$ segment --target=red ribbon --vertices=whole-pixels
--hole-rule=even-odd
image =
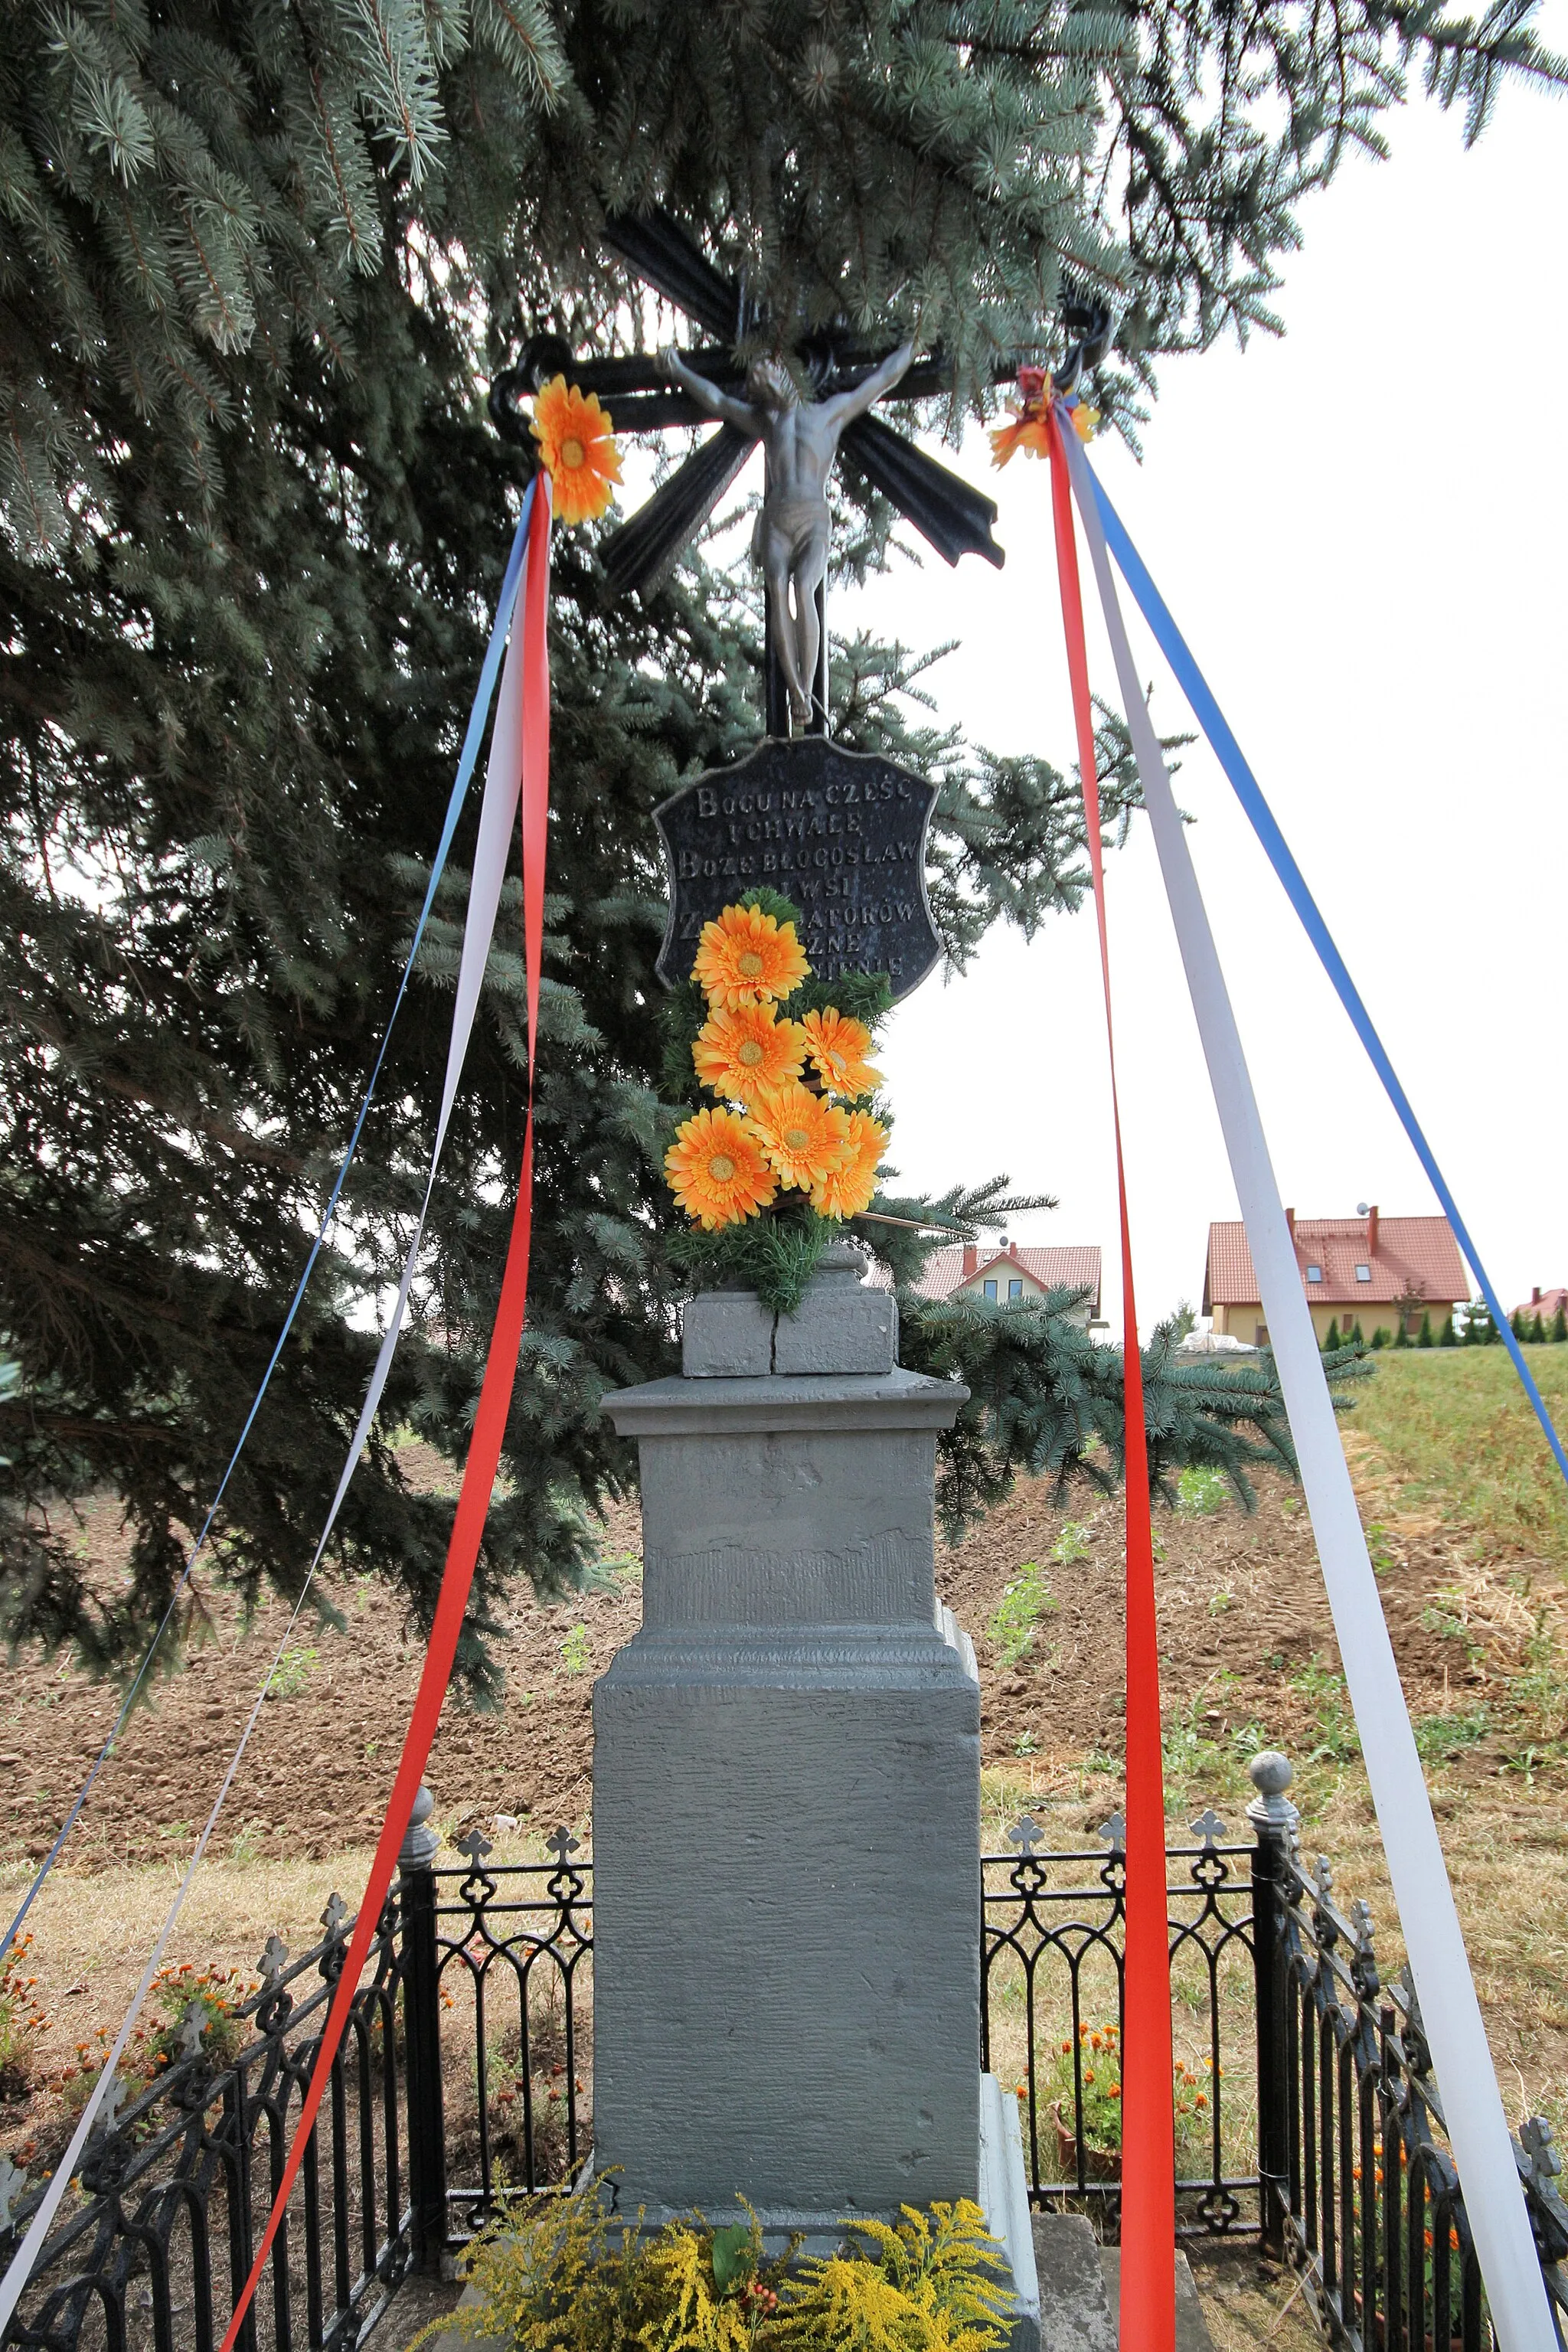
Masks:
[[[431,1633],[412,1714],[366,1885],[268,2221],[220,2348],[231,2352],[274,2242],[331,2075],[429,1755],[451,1673],[500,1461],[524,1325],[531,1241],[538,1004],[541,977],[549,774],[549,672],[546,632],[550,510],[546,477],[542,476],[532,506],[523,622],[523,689],[516,753],[521,771],[521,825],[529,1064],[527,1111],[521,1174],[499,1303]]]
[[[1092,710],[1068,464],[1059,412],[1053,406],[1048,422],[1056,549],[1102,972],[1119,1188],[1124,1318],[1124,1458],[1126,1523],[1126,1767],[1124,2020],[1121,2092],[1121,2242],[1120,2280],[1120,2352],[1173,2352],[1175,2318],[1173,2058],[1159,1672],[1148,1462],[1124,1159],[1117,1087],[1100,806]]]

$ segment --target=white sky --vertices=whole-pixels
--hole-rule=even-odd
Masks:
[[[1562,1045],[1567,835],[1563,651],[1568,457],[1557,425],[1568,338],[1561,286],[1563,114],[1550,98],[1510,90],[1479,148],[1464,152],[1459,121],[1419,101],[1393,125],[1391,162],[1355,161],[1302,215],[1304,239],[1279,300],[1289,334],[1165,364],[1141,466],[1110,439],[1094,459],[1244,747],[1366,1000],[1506,1303],[1568,1277],[1568,1096]],[[898,1122],[892,1156],[907,1180],[934,1188],[1005,1170],[1018,1187],[1057,1193],[1058,1211],[1014,1222],[1017,1239],[1100,1243],[1106,1253],[1106,1312],[1120,1319],[1114,1178],[1092,918],[1050,920],[1032,946],[998,932],[961,983],[930,982],[895,1013],[883,1056]],[[1176,782],[1250,1059],[1284,1199],[1304,1214],[1425,1213],[1437,1204],[1216,763],[1194,745]],[[1181,1297],[1199,1302],[1208,1221],[1238,1213],[1145,823],[1110,866],[1111,940],[1140,1311],[1145,1328]],[[930,562],[835,602],[836,626],[871,625],[917,646],[963,639],[934,677],[942,713],[993,747],[1070,762],[1071,738],[1044,464],[1019,457],[1000,475],[974,434],[957,462],[998,498],[1006,569]],[[1185,730],[1186,709],[1144,636],[1135,638],[1163,733]],[[1114,694],[1109,655],[1090,614],[1095,686]]]

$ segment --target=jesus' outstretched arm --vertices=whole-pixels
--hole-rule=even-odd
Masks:
[[[661,372],[708,413],[741,431],[755,436],[759,428],[756,415],[751,404],[726,394],[687,365],[673,344],[661,347],[658,356]]]
[[[896,386],[910,367],[914,355],[914,343],[909,340],[886,357],[856,385],[826,400],[820,405],[825,415],[838,430],[856,418],[868,412],[875,403]]]

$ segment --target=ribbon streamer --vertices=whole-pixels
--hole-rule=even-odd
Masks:
[[[1147,808],[1262,1297],[1375,1810],[1490,2310],[1503,2352],[1557,2352],[1557,2342],[1468,1958],[1318,1346],[1228,993],[1161,751],[1122,624],[1093,474],[1072,433],[1059,433],[1093,562]]]
[[[119,2067],[134,2025],[248,1746],[274,1674],[309,1594],[379,1404],[398,1339],[456,1092],[474,1020],[504,875],[506,854],[528,740],[527,697],[537,690],[525,677],[534,639],[542,665],[548,570],[549,496],[531,486],[520,527],[528,532],[518,549],[526,607],[524,629],[513,634],[502,677],[487,774],[442,1100],[423,1207],[389,1322],[322,1533],[275,1654],[132,1999],[71,2137],[0,2285],[0,2336],[16,2309]],[[395,1851],[413,1804],[409,1797],[394,1843]],[[536,983],[530,995],[531,1038],[537,997]]]
[[[1063,432],[1055,410],[1048,416],[1053,509],[1059,585],[1100,946],[1117,1162],[1124,1318],[1124,1483],[1126,1522],[1126,1742],[1125,1931],[1121,2090],[1121,2242],[1119,2340],[1122,2352],[1173,2352],[1175,2334],[1173,2052],[1160,1691],[1149,1467],[1123,1146],[1118,1094],[1098,778],[1080,590]]]
[[[548,815],[549,677],[545,621],[550,509],[547,487],[533,507],[524,623],[520,741],[529,1080],[521,1170],[500,1294],[426,1656],[372,1866],[276,2196],[254,2261],[224,2337],[221,2352],[232,2351],[277,2235],[328,2084],[434,1738],[460,1635],[502,1446],[524,1325],[531,1242],[538,1005],[542,970],[544,866]]]
[[[58,1832],[0,1941],[2,1962],[70,1834],[132,1711],[159,1645],[202,1551],[280,1358],[327,1234],[357,1148],[442,877],[484,732],[521,575],[533,488],[531,484],[524,497],[467,728],[458,770],[409,950],[353,1129],[305,1264],[261,1381],[196,1538],[117,1717]]]
[[[1188,646],[1098,478],[1085,467],[1100,526],[1136,601],[1239,800],[1381,1081],[1451,1225],[1566,1482],[1568,1454],[1441,1169],[1368,1012],[1277,820]]]

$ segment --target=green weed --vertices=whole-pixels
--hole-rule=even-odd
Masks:
[[[1490,1716],[1485,1705],[1479,1704],[1468,1709],[1416,1719],[1414,1726],[1417,1751],[1425,1764],[1454,1760],[1465,1750],[1485,1738],[1490,1727]]]
[[[1217,1513],[1224,1506],[1229,1495],[1228,1485],[1222,1473],[1212,1467],[1191,1465],[1182,1470],[1177,1480],[1177,1508],[1185,1516],[1209,1516]]]
[[[1044,1570],[1033,1561],[1021,1568],[1017,1577],[1007,1584],[998,1605],[988,1622],[987,1633],[995,1648],[998,1666],[1013,1666],[1033,1646],[1041,1617],[1056,1612],[1059,1605],[1046,1588]]]
[[[1288,1688],[1307,1701],[1313,1714],[1312,1738],[1316,1742],[1305,1761],[1348,1762],[1360,1755],[1360,1745],[1342,1675],[1324,1666],[1316,1653],[1310,1663],[1290,1678]]]
[[[268,1698],[276,1699],[301,1696],[305,1691],[319,1663],[319,1652],[314,1647],[291,1649],[282,1654],[275,1667],[266,1693]]]
[[[574,1675],[589,1672],[592,1662],[591,1647],[585,1625],[579,1623],[571,1630],[560,1644],[560,1654],[566,1672]]]

